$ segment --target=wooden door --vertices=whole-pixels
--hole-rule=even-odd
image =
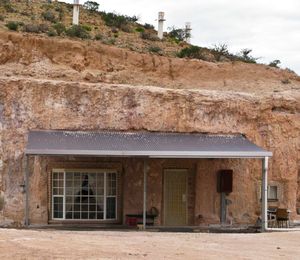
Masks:
[[[187,225],[187,169],[169,169],[164,171],[164,225],[169,226],[183,226]]]

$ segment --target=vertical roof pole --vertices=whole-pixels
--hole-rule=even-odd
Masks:
[[[146,230],[146,222],[147,206],[146,202],[147,200],[147,161],[148,160],[144,159],[144,165],[143,169],[144,177],[143,200],[143,230]]]
[[[27,155],[25,155],[25,221],[24,223],[26,228],[30,227],[29,226],[29,156]]]
[[[261,189],[262,197],[261,195],[262,201],[261,209],[262,227],[262,232],[263,232],[267,231],[268,227],[267,211],[268,207],[268,201],[267,203],[268,195],[268,157],[264,157],[262,160],[262,185]]]

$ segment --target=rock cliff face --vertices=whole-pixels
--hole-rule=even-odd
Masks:
[[[297,218],[296,213],[297,195],[299,204],[300,188],[297,183],[300,166],[300,105],[299,76],[278,70],[268,69],[262,65],[236,64],[212,64],[196,61],[172,60],[157,56],[145,56],[117,49],[91,46],[80,42],[59,41],[56,43],[52,40],[11,34],[3,35],[0,40],[0,190],[0,223],[6,225],[22,223],[24,216],[24,195],[22,185],[24,181],[24,151],[28,130],[37,129],[99,130],[104,129],[220,133],[225,134],[242,133],[255,143],[273,152],[274,155],[270,162],[270,178],[272,182],[279,183],[282,195],[279,201],[274,203],[275,206],[287,207],[291,209],[293,218]],[[237,184],[247,191],[245,201],[257,200],[253,187],[246,184],[242,176]],[[247,181],[259,180],[261,173],[253,172],[243,165]],[[31,181],[36,184],[33,192],[40,195],[43,181],[34,173]],[[287,76],[292,83],[284,85],[279,81]],[[142,86],[138,84],[151,84],[160,85],[160,80],[163,87]],[[94,76],[102,73],[107,81]],[[118,84],[113,82],[123,83],[123,80],[131,85]],[[199,166],[200,171],[204,172],[203,166]],[[75,57],[71,51],[76,51]],[[97,81],[90,83],[83,81]],[[100,81],[112,82],[108,84]],[[38,163],[33,167],[39,167]]]

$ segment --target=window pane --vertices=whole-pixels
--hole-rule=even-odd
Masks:
[[[89,219],[95,219],[96,217],[96,212],[89,212]]]
[[[277,199],[277,186],[269,186],[268,189],[268,199]]]
[[[74,219],[80,219],[80,212],[74,212]]]
[[[116,173],[107,173],[107,194],[108,196],[112,196],[116,195]]]
[[[80,211],[81,209],[81,205],[79,203],[75,203],[77,204],[74,204],[74,211]]]
[[[53,217],[56,218],[63,218],[63,197],[54,197],[53,200]]]
[[[88,212],[81,212],[81,219],[88,219]]]
[[[53,179],[58,179],[58,174],[59,173],[55,172],[53,174]]]
[[[66,173],[66,182],[73,182],[73,173]]]
[[[103,212],[97,212],[97,219],[103,219]]]
[[[73,219],[73,212],[69,211],[71,212],[67,212],[66,215],[66,219]]]
[[[97,211],[103,211],[104,200],[102,196],[101,197],[97,197]]]
[[[116,198],[114,197],[109,197],[107,198],[106,199],[106,218],[109,219],[115,219],[116,217],[116,211],[115,213],[116,205]]]
[[[57,188],[59,184],[58,180],[53,180],[53,187]]]
[[[66,195],[73,195],[73,188],[69,186],[66,185]]]

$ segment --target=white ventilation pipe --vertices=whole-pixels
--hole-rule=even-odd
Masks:
[[[158,15],[158,38],[162,40],[163,38],[163,27],[165,19],[164,18],[165,13],[163,12],[159,12]]]
[[[185,39],[187,43],[189,43],[190,45],[191,41],[191,29],[192,31],[191,27],[191,23],[189,22],[187,22],[185,26],[186,39]]]
[[[79,6],[80,8],[79,0],[74,0],[73,7],[73,25],[79,25]]]

